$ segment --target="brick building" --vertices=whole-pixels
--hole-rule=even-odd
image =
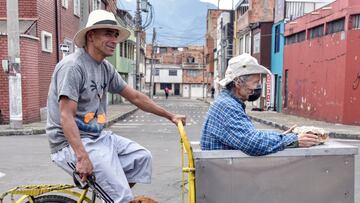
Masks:
[[[215,55],[216,50],[217,34],[217,21],[223,10],[217,9],[208,9],[207,16],[207,21],[205,45],[205,57],[206,69],[208,73],[206,77],[210,84],[210,86],[216,86],[217,84],[218,83],[214,83],[214,79],[216,79],[215,71],[217,68],[218,63]],[[218,77],[217,80],[218,80],[222,78]]]
[[[360,125],[360,54],[360,1],[356,0],[338,0],[334,2],[290,22],[285,25],[284,69],[283,74],[283,111],[292,114],[330,122],[348,124]]]
[[[91,0],[87,1],[73,0],[50,1],[42,0],[18,0],[19,11],[20,53],[22,81],[22,94],[23,124],[40,120],[41,115],[46,115],[46,106],[48,89],[53,71],[56,64],[66,53],[61,52],[59,48],[61,44],[68,46],[71,53],[75,48],[72,41],[73,37],[80,27],[84,26],[89,12],[94,9],[105,9],[116,12],[116,4],[115,0]],[[0,70],[0,124],[5,124],[9,123],[9,97],[8,74]],[[7,25],[6,0],[0,0],[0,59],[7,59]]]
[[[234,44],[233,52],[234,56],[244,53],[248,53],[257,59],[260,64],[270,69],[271,61],[271,35],[274,12],[274,0],[269,0],[265,1],[261,0],[240,0],[235,7]],[[267,75],[267,79],[262,80],[263,88],[263,92],[259,100],[254,103],[261,108],[265,108],[269,106],[270,94],[269,89],[271,85],[271,78]]]
[[[170,94],[186,97],[202,97],[207,91],[207,84],[208,82],[206,77],[207,73],[204,64],[204,48],[201,46],[177,47],[171,47],[161,46],[156,48],[156,52],[154,62],[153,79],[154,77],[154,95],[164,95],[164,89],[167,87],[172,90]],[[151,62],[152,45],[147,45],[146,50],[146,58],[148,59],[146,75],[146,80],[147,88],[150,88]]]

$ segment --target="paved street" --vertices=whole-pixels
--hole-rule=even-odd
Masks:
[[[153,180],[151,185],[136,185],[133,192],[138,195],[144,194],[155,198],[160,202],[181,202],[181,191],[180,184],[181,180],[179,135],[175,126],[167,120],[139,110],[131,116],[112,125],[110,129],[119,134],[134,140],[146,147],[152,152],[153,158]],[[22,136],[0,137],[0,193],[17,185],[37,184],[46,183],[72,183],[70,177],[50,162],[48,145],[46,135],[35,135],[31,136]],[[167,101],[162,99],[157,100],[158,103],[170,110],[178,113],[187,115],[187,123],[186,130],[191,140],[199,140],[201,126],[208,107],[208,105],[198,100],[189,100],[177,98],[171,98]],[[259,123],[255,123],[257,128],[265,130],[276,130],[271,127]],[[360,142],[351,140],[341,140],[339,141],[360,146]],[[360,159],[357,156],[356,171],[360,171],[359,166]],[[360,190],[358,176],[356,179],[356,191]],[[359,195],[356,193],[356,202],[360,203]]]

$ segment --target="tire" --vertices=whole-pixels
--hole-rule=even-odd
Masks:
[[[76,203],[76,201],[72,199],[65,196],[55,195],[45,195],[41,196],[34,198],[34,202],[37,203]],[[28,203],[29,203],[29,201],[25,202]]]

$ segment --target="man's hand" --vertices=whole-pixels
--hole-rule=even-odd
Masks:
[[[76,169],[77,172],[81,178],[81,181],[84,182],[86,181],[88,176],[92,174],[93,170],[93,166],[91,162],[91,161],[88,156],[83,156],[85,157],[80,158],[77,160]]]
[[[176,114],[172,116],[170,120],[176,125],[177,125],[180,120],[182,122],[185,127],[186,123],[186,116],[184,115],[180,115]]]
[[[316,145],[317,145],[321,142],[320,141],[317,135],[311,134],[300,134],[299,133],[298,138],[299,147],[310,147]]]

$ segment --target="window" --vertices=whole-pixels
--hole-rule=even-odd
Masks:
[[[285,40],[285,44],[287,45],[295,43],[301,42],[305,40],[305,31],[303,31],[287,36]]]
[[[68,0],[62,0],[62,7],[66,9],[68,8]]]
[[[297,34],[297,42],[300,42],[305,41],[306,37],[306,32],[304,31],[300,32]]]
[[[244,52],[244,46],[243,48],[244,44],[244,38],[242,38],[244,37],[240,38],[239,43],[239,54],[243,54]]]
[[[277,53],[280,51],[280,25],[281,24],[275,26],[275,35],[274,48],[274,52]]]
[[[344,31],[345,18],[343,18],[327,23],[327,30],[326,34],[330,34],[338,32]]]
[[[177,76],[177,70],[169,70],[169,76]]]
[[[165,47],[160,47],[160,54],[166,53],[167,52],[167,48]]]
[[[250,34],[247,34],[245,37],[245,48],[244,52],[247,53],[251,54],[250,53]]]
[[[93,10],[97,10],[101,8],[101,0],[93,0],[93,2],[92,6]]]
[[[128,41],[125,41],[124,44],[124,56],[123,57],[127,58],[128,56]]]
[[[123,42],[119,43],[119,45],[120,57],[124,57],[124,52],[123,48],[124,46],[124,42]]]
[[[258,34],[257,32],[254,36],[253,52],[255,55],[255,53],[259,53],[260,51],[260,31]]]
[[[187,58],[187,63],[191,64],[195,63],[195,58],[191,56],[190,56],[188,57]]]
[[[248,0],[244,0],[239,6],[237,10],[238,15],[242,16],[242,15],[246,13],[249,7],[249,5]]]
[[[354,15],[351,17],[352,23],[352,29],[360,29],[360,14],[356,14],[358,15]]]
[[[41,31],[41,41],[42,51],[43,51],[47,52],[52,53],[52,34],[48,32],[44,31]]]
[[[159,76],[160,70],[159,69],[155,69],[155,73],[154,74],[155,76]]]
[[[317,38],[323,36],[324,34],[324,25],[320,25],[318,26],[317,26],[313,28],[309,29],[309,39]]]
[[[80,0],[76,0],[72,1],[74,2],[74,15],[79,16],[80,16]]]
[[[202,75],[202,71],[196,70],[188,70],[187,73],[187,75],[193,77],[197,77],[201,75]]]

